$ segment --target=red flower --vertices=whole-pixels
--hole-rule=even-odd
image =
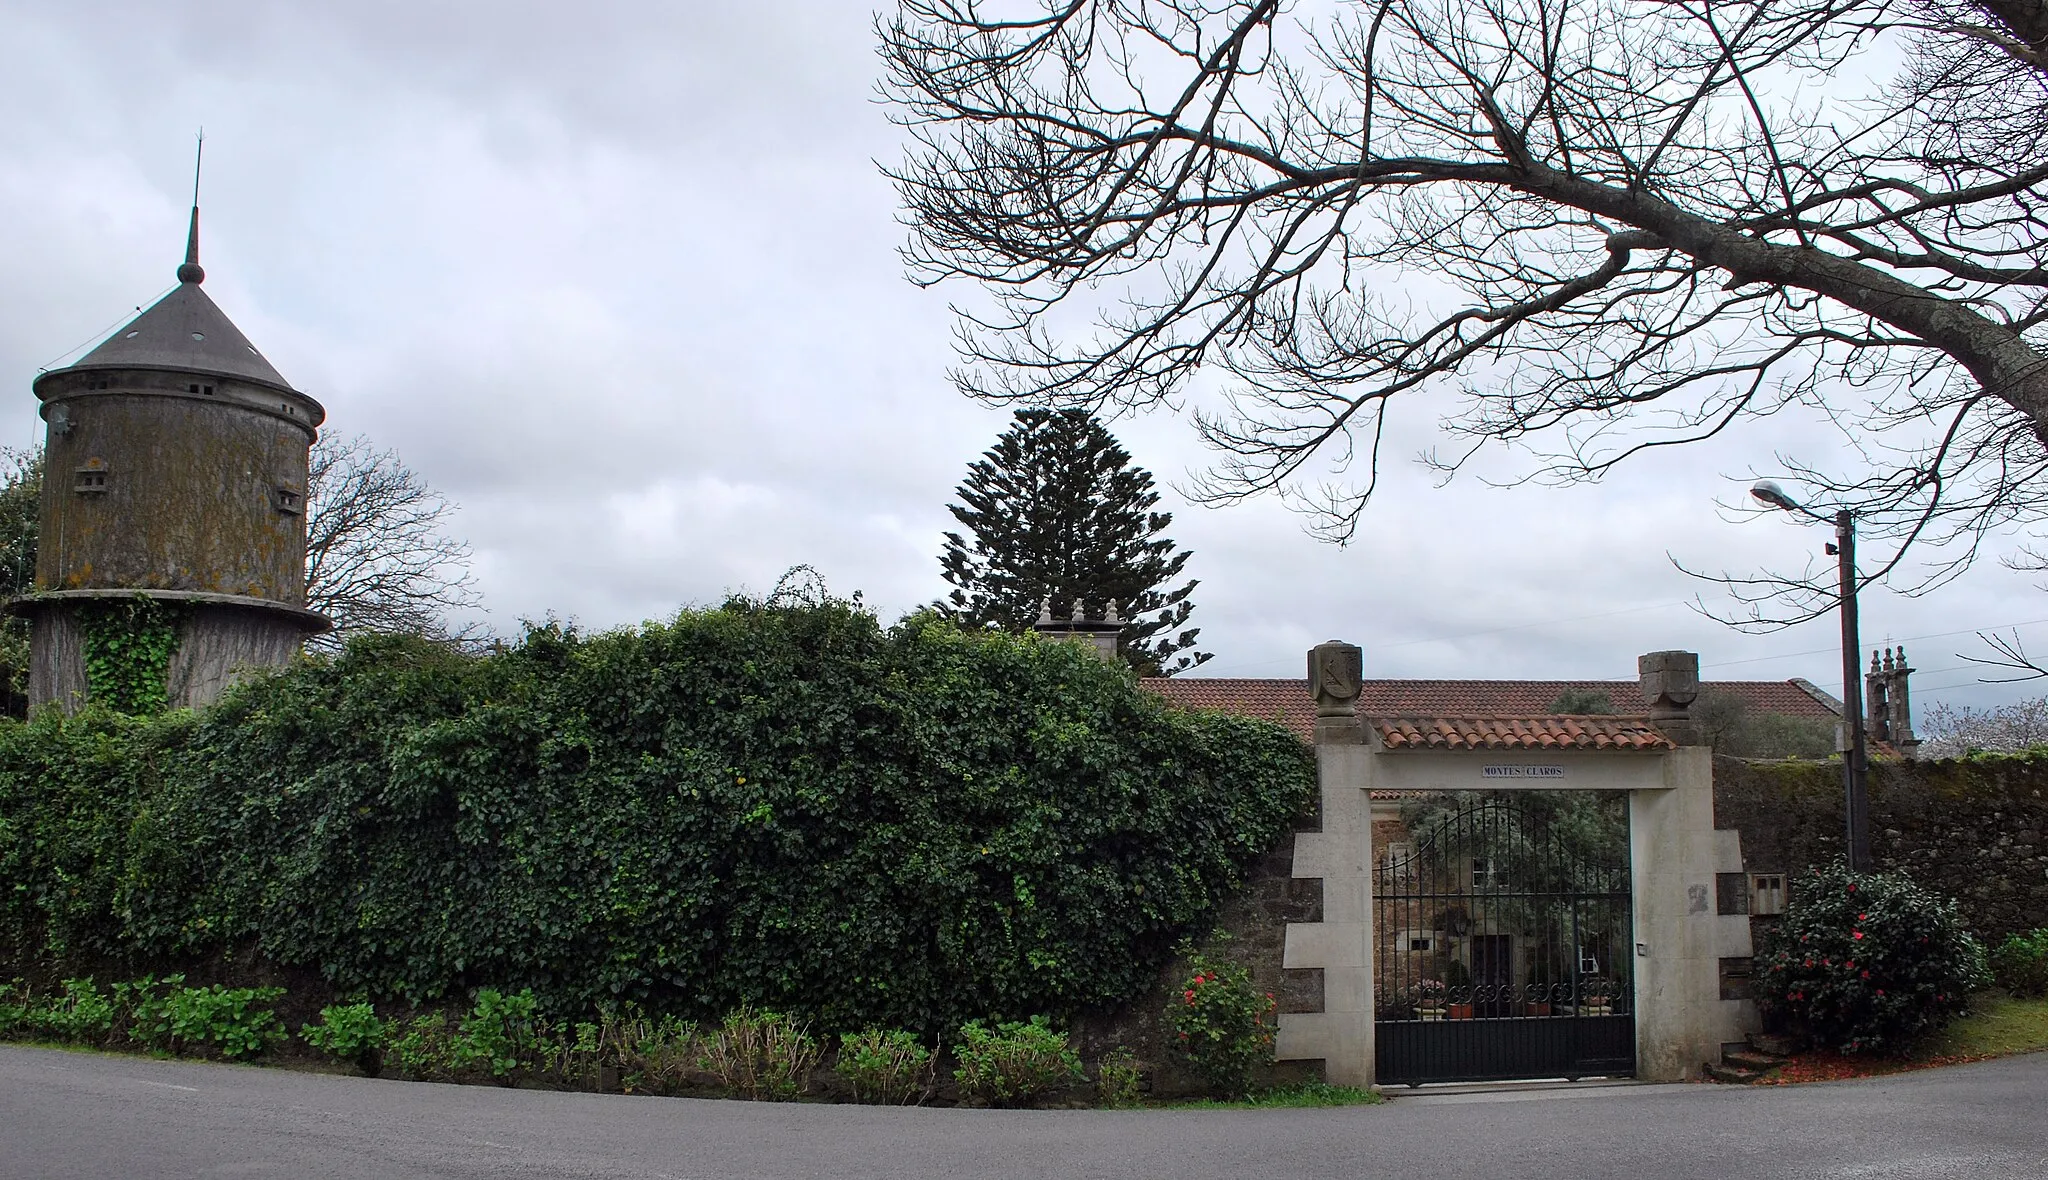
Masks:
[[[1867,920],[1867,914],[1859,914],[1857,919],[1859,922]]]
[[[1852,933],[1852,939],[1857,940],[1861,940],[1864,936],[1863,932],[1857,931]]]

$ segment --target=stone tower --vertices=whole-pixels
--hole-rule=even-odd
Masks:
[[[217,697],[241,666],[282,664],[298,651],[304,638],[331,625],[305,604],[306,502],[309,450],[325,410],[281,376],[203,291],[198,254],[199,211],[195,204],[178,286],[72,366],[43,373],[32,384],[47,426],[35,592],[10,605],[33,620],[29,697],[31,707],[53,700],[68,710],[89,694],[87,648],[100,651],[101,632],[139,597],[155,601],[148,616],[176,628],[175,646],[165,669],[167,702],[173,707],[204,705]]]

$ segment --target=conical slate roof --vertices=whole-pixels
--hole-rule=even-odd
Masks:
[[[237,377],[287,389],[292,388],[207,295],[197,281],[184,281],[70,368],[157,368]]]

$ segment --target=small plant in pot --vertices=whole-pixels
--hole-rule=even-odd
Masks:
[[[1419,1018],[1425,1021],[1439,1021],[1445,1018],[1447,986],[1442,979],[1421,979],[1415,986],[1416,1008]]]
[[[1452,960],[1446,965],[1445,980],[1448,996],[1448,1012],[1451,1019],[1470,1019],[1474,1017],[1473,988],[1469,969],[1462,961]]]

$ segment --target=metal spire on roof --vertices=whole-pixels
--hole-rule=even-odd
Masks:
[[[203,284],[205,273],[198,260],[199,238],[199,194],[201,167],[203,160],[203,127],[197,134],[193,194],[185,262],[177,269],[176,276],[180,283]]]

